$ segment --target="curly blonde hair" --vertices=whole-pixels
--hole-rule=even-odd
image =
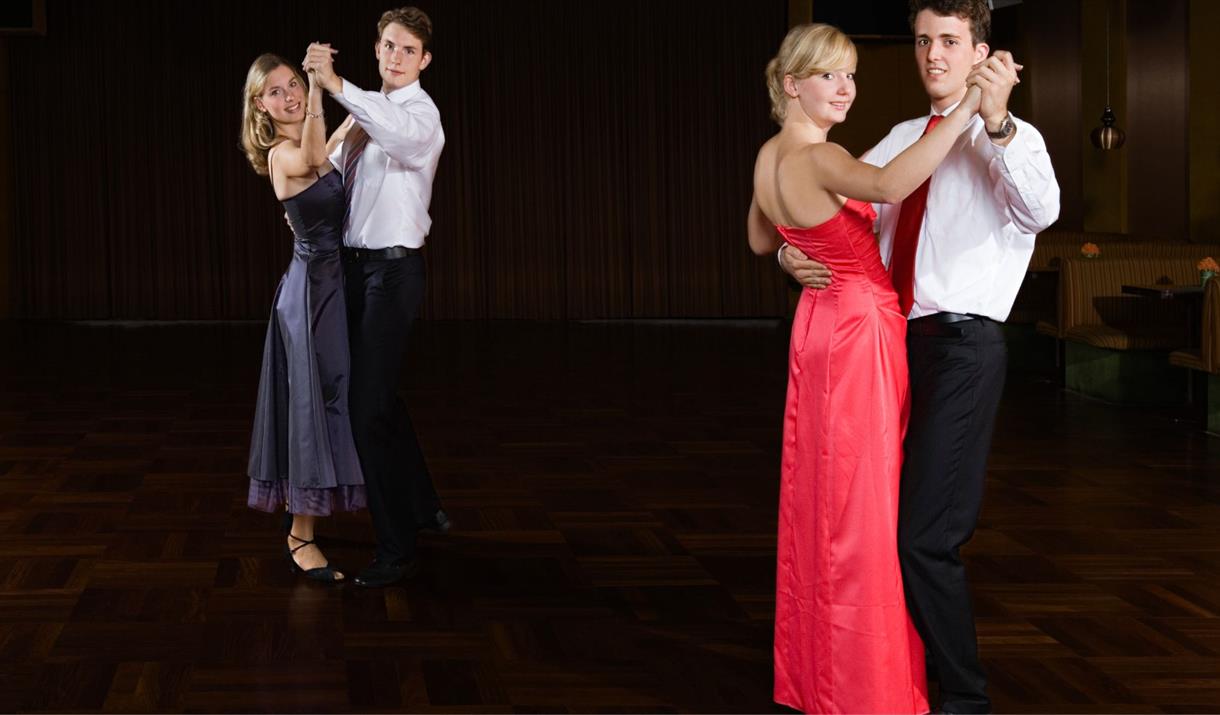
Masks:
[[[771,117],[782,126],[785,119],[789,98],[784,89],[784,77],[790,75],[796,79],[804,79],[820,72],[835,70],[855,63],[857,56],[855,45],[846,35],[837,28],[827,24],[815,23],[795,26],[786,35],[777,54],[767,65],[765,74],[771,103]]]
[[[243,92],[243,106],[240,135],[240,145],[254,171],[260,175],[268,175],[268,155],[271,148],[281,140],[277,136],[275,126],[267,113],[258,109],[256,99],[263,93],[268,75],[281,66],[289,67],[302,85],[307,84],[297,68],[279,56],[271,53],[264,53],[254,60],[248,71]]]

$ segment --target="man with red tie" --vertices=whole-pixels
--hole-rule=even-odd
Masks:
[[[901,123],[862,159],[881,167],[917,140],[937,117],[948,112],[965,96],[968,81],[982,87],[980,111],[927,183],[898,205],[877,205],[880,251],[888,260],[901,308],[907,315],[911,407],[900,490],[899,550],[908,607],[927,649],[930,671],[939,675],[942,712],[987,713],[991,707],[978,654],[970,591],[959,550],[971,537],[978,519],[993,428],[1005,378],[1007,354],[1000,323],[1007,317],[1033,251],[1035,236],[1059,217],[1059,190],[1043,138],[1032,125],[1012,115],[1006,106],[1020,67],[1006,51],[989,56],[990,11],[986,0],[909,0],[917,68],[932,105],[931,115]],[[784,269],[807,287],[824,288],[833,278],[828,269],[791,247],[781,247],[778,260]]]
[[[411,327],[424,295],[425,275],[421,251],[431,224],[429,208],[433,182],[444,140],[438,109],[419,83],[420,74],[431,62],[432,21],[416,7],[386,11],[379,20],[375,51],[383,84],[380,91],[364,91],[335,73],[330,45],[314,43],[307,52],[304,69],[316,72],[319,83],[350,113],[346,137],[330,157],[342,172],[348,207],[344,230],[345,287],[351,347],[350,409],[353,433],[366,482],[369,508],[377,539],[374,561],[355,578],[356,585],[380,588],[416,572],[416,537],[419,529],[447,530],[449,522],[441,507],[406,409],[396,391]]]

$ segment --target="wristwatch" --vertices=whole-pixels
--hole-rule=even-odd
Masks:
[[[1006,114],[999,127],[996,131],[985,130],[988,136],[992,139],[1003,139],[1013,134],[1016,128],[1013,122],[1010,114]]]

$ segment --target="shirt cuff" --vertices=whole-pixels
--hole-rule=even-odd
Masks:
[[[350,113],[353,103],[352,98],[362,92],[361,89],[345,78],[342,81],[342,89],[340,93],[331,95],[336,101],[347,109]]]
[[[790,244],[785,241],[781,245],[777,250],[776,255],[777,262],[783,269],[782,256],[783,252]]]
[[[987,136],[987,144],[991,147],[992,157],[1001,160],[1006,166],[1010,170],[1029,161],[1031,156],[1030,142],[1032,138],[1032,133],[1029,129],[1030,125],[1010,113],[1011,120],[1016,128],[1016,132],[1011,141],[1006,145],[998,145]]]

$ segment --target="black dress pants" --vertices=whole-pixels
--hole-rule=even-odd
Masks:
[[[351,385],[349,404],[353,434],[365,479],[369,509],[377,540],[376,560],[395,563],[415,558],[418,527],[434,518],[440,504],[406,408],[397,391],[410,333],[424,294],[426,279],[423,257],[418,253],[392,260],[357,260],[345,255],[345,285],[351,352]]]
[[[929,669],[938,672],[943,711],[980,714],[990,711],[985,674],[979,661],[970,590],[959,550],[972,537],[981,508],[988,455],[1006,370],[1007,351],[1000,325],[989,319],[977,319],[948,325],[911,321],[907,339],[911,394],[911,414],[904,446],[905,456],[900,490],[899,553],[908,607],[929,655]]]

